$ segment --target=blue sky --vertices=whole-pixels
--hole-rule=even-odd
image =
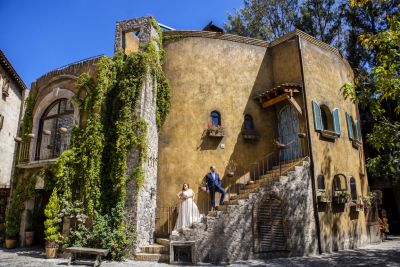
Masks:
[[[182,30],[186,29],[199,30],[211,21],[220,27],[227,19],[227,12],[233,12],[234,8],[240,8],[243,4],[243,0],[207,0],[195,1],[185,0],[174,1],[150,0],[144,1],[122,0],[0,0],[0,47],[29,88],[32,81],[51,70],[76,61],[100,54],[112,55],[113,51],[115,28],[116,21],[125,19],[152,15],[161,23]]]

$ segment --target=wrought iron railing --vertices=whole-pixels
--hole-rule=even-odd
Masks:
[[[44,160],[54,159],[58,157],[66,150],[70,150],[70,132],[64,134],[56,140],[50,135],[43,135],[39,143],[36,138],[32,138],[31,140],[27,142],[22,141],[18,143],[17,158],[17,164],[24,164],[37,161]]]
[[[304,135],[299,135],[299,138],[286,144],[281,144],[277,143],[277,149],[265,155],[259,160],[249,165],[248,168],[242,170],[234,175],[239,178],[225,181],[225,202],[230,201],[236,196],[238,199],[239,194],[245,192],[246,185],[255,183],[261,179],[267,180],[270,182],[274,182],[281,176],[287,174],[287,172],[293,169],[300,161],[309,156],[308,141]],[[157,208],[156,225],[156,236],[169,236],[174,228],[178,214],[179,204],[175,204],[168,207],[161,207]],[[199,209],[202,214],[207,214],[211,207],[208,196],[200,198],[198,197],[196,201]],[[216,193],[215,203],[219,203],[220,194]],[[198,191],[200,196],[202,190]]]

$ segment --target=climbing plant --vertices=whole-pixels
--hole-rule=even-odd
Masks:
[[[162,49],[161,32],[157,24],[159,37],[152,40],[144,50],[126,56],[123,51],[117,52],[113,58],[103,57],[98,63],[96,75],[92,77],[88,74],[82,74],[77,84],[79,91],[77,95],[85,97],[75,99],[79,104],[80,112],[86,119],[72,130],[71,141],[71,149],[64,152],[58,159],[54,166],[55,180],[49,180],[48,184],[54,186],[53,192],[58,192],[61,211],[58,218],[67,218],[72,221],[70,235],[63,240],[66,245],[76,245],[109,248],[113,259],[121,259],[128,247],[133,245],[135,234],[134,229],[127,223],[126,202],[126,186],[129,181],[134,181],[137,193],[144,182],[144,164],[147,158],[147,121],[139,116],[139,101],[145,80],[150,76],[156,96],[156,124],[160,128],[167,115],[170,105],[170,96],[168,83],[161,66],[163,53]],[[132,171],[128,171],[127,161],[129,151],[137,151],[137,167]]]

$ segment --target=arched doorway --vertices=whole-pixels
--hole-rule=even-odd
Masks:
[[[284,231],[283,222],[283,218],[282,203],[280,199],[276,197],[271,195],[266,195],[263,199],[258,209],[257,216],[257,236],[256,240],[259,253],[264,253],[280,251],[284,251],[287,249],[286,244],[286,239]]]
[[[280,151],[280,160],[285,161],[299,158],[301,155],[301,147],[300,142],[298,136],[299,130],[299,126],[298,117],[296,112],[294,108],[290,105],[285,105],[280,111],[278,115],[278,127],[279,139],[280,143],[286,145],[286,147]]]

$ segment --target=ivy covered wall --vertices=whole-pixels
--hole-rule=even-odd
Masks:
[[[149,127],[149,117],[143,116],[141,109],[145,91],[151,89],[155,99],[154,118],[155,132],[157,136],[157,126],[160,127],[168,114],[170,102],[170,96],[168,84],[162,69],[162,33],[154,19],[146,18],[147,24],[157,34],[152,34],[150,41],[137,52],[126,55],[123,50],[117,51],[113,58],[104,57],[98,62],[96,75],[82,74],[76,85],[79,90],[75,100],[79,105],[81,118],[86,118],[73,128],[70,144],[72,149],[66,151],[59,157],[54,165],[49,165],[43,168],[40,175],[44,178],[47,189],[53,191],[46,207],[45,236],[48,246],[81,246],[109,248],[113,259],[120,259],[137,244],[137,229],[135,224],[141,218],[129,219],[128,210],[138,211],[128,205],[134,205],[140,190],[146,182],[146,165],[148,154],[148,142],[149,128],[154,132],[154,127]],[[18,212],[10,212],[23,210],[23,201],[31,197],[30,190],[21,185],[23,177],[21,175],[15,178],[17,186],[13,191],[7,219],[8,225],[19,220]],[[32,131],[32,113],[36,93],[33,91],[28,99],[23,124],[23,138]],[[131,201],[127,202],[127,184],[134,185],[135,196],[129,195]],[[131,153],[137,155],[133,167],[128,158]],[[62,235],[63,229],[67,224],[69,235]],[[23,198],[16,198],[17,195],[25,194]],[[9,235],[17,235],[15,231]],[[28,182],[27,186],[33,187]]]

